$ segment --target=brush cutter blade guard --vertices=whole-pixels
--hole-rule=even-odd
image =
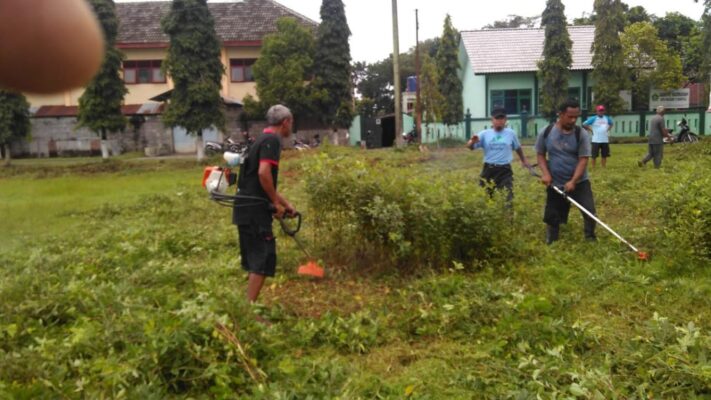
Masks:
[[[640,250],[637,254],[638,256],[638,260],[641,261],[649,261],[650,259],[650,257],[648,253],[641,251]]]
[[[308,262],[307,264],[299,267],[298,272],[299,275],[312,277],[320,279],[324,278],[325,274],[324,269],[314,262]]]

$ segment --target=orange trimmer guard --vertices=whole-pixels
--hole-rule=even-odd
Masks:
[[[299,267],[298,272],[299,275],[308,276],[320,279],[324,278],[325,274],[325,270],[312,260],[305,265]]]

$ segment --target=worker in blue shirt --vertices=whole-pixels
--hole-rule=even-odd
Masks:
[[[480,176],[480,185],[487,188],[488,193],[491,197],[496,190],[507,189],[507,206],[511,208],[513,197],[513,171],[511,165],[513,158],[512,151],[516,151],[525,169],[530,167],[515,132],[507,127],[507,114],[504,108],[495,108],[492,113],[492,128],[483,131],[471,138],[467,145],[472,150],[480,148],[484,150],[485,157],[483,170]]]

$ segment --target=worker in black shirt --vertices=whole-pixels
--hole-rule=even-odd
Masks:
[[[238,183],[238,195],[243,196],[242,200],[238,197],[233,213],[233,222],[238,228],[242,267],[249,275],[247,297],[250,302],[256,302],[266,278],[275,276],[277,259],[275,238],[272,229],[273,217],[280,219],[287,215],[294,215],[297,211],[277,190],[277,186],[282,139],[291,136],[293,117],[291,111],[285,106],[277,105],[270,108],[266,117],[269,125],[264,132],[251,146],[247,157],[240,171]],[[264,202],[245,199],[246,198],[263,198]]]

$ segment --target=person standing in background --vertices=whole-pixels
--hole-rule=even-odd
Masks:
[[[672,137],[669,131],[666,127],[664,116],[666,111],[664,106],[659,106],[656,111],[658,113],[650,120],[648,153],[645,158],[638,162],[639,167],[643,167],[649,161],[653,160],[655,169],[659,169],[661,166],[663,158],[664,144],[664,137],[668,138]]]
[[[583,123],[583,128],[592,134],[592,164],[593,170],[596,166],[597,158],[601,155],[602,157],[601,164],[604,169],[607,163],[607,159],[611,156],[609,140],[609,133],[613,127],[613,119],[606,115],[606,108],[602,105],[598,105],[596,109],[597,115],[591,117]]]

